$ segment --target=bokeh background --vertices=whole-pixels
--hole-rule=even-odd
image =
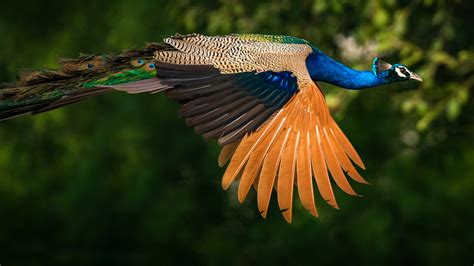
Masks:
[[[351,197],[337,190],[341,210],[331,209],[317,196],[320,219],[309,216],[296,199],[293,224],[287,224],[281,216],[274,197],[267,220],[258,214],[254,192],[241,206],[237,201],[235,191],[222,191],[219,180],[224,171],[217,166],[218,145],[197,135],[176,116],[178,105],[161,95],[130,95],[119,93],[102,96],[59,110],[35,116],[26,116],[0,123],[0,265],[6,265],[376,265],[472,265],[474,261],[474,105],[472,89],[474,85],[474,34],[472,1],[423,0],[405,1],[304,0],[260,1],[225,0],[215,1],[172,0],[115,1],[9,0],[0,2],[0,81],[14,81],[17,68],[55,68],[58,57],[75,57],[80,53],[111,53],[143,46],[146,41],[158,41],[172,34],[197,32],[207,34],[250,33],[286,34],[306,38],[328,54],[355,68],[369,69],[373,56],[377,55],[392,63],[400,62],[421,75],[426,82],[399,83],[363,91],[347,91],[323,84],[331,110],[365,162],[367,169],[364,173],[371,186],[353,185],[364,197]]]

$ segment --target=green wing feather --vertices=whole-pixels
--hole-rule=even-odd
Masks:
[[[303,39],[291,36],[281,35],[271,35],[249,34],[238,34],[240,35],[235,35],[242,39],[260,42],[271,42],[289,44],[309,44],[309,42]]]

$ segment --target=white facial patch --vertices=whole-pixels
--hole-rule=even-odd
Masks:
[[[399,67],[396,67],[395,70],[398,76],[404,78],[406,78],[406,75],[402,73]]]

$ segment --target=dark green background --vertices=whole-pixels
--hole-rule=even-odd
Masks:
[[[89,0],[70,2],[59,0],[35,1],[24,0],[0,2],[0,81],[13,81],[18,68],[55,67],[58,57],[73,57],[80,53],[107,53],[142,47],[146,41],[157,41],[176,32],[184,33],[197,32],[208,34],[243,33],[289,34],[305,38],[329,54],[356,68],[369,68],[373,55],[378,54],[391,63],[404,63],[425,78],[425,83],[406,82],[353,93],[324,84],[331,110],[365,162],[368,170],[362,173],[372,185],[353,185],[364,197],[351,197],[337,190],[341,210],[331,209],[317,196],[320,219],[311,218],[296,199],[293,224],[287,224],[281,216],[274,197],[267,220],[259,216],[254,191],[242,206],[236,201],[236,191],[223,191],[219,185],[223,170],[217,166],[218,145],[197,135],[176,116],[178,105],[161,95],[128,95],[124,93],[103,96],[69,107],[34,117],[27,116],[0,123],[0,262],[1,266],[20,265],[270,265],[472,265],[474,261],[474,129],[472,89],[474,85],[474,32],[472,24],[473,5],[468,1],[423,0],[413,1],[322,1],[246,1],[232,0],[210,1],[136,1],[120,0],[108,2]],[[377,49],[360,57],[347,57],[336,43],[336,34],[352,36],[361,47],[370,42],[377,44]]]

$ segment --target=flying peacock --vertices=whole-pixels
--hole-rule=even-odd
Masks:
[[[13,84],[4,84],[0,90],[0,120],[28,113],[37,114],[77,102],[93,96],[115,91],[124,91],[130,93],[162,93],[182,104],[178,114],[184,118],[187,124],[208,139],[216,139],[222,147],[218,160],[220,167],[228,164],[221,183],[225,190],[234,182],[238,182],[238,199],[242,203],[253,185],[257,193],[258,208],[262,216],[266,217],[272,191],[276,190],[278,205],[285,219],[291,224],[293,195],[295,186],[302,204],[313,216],[318,216],[313,191],[317,189],[324,200],[334,208],[338,208],[330,178],[347,194],[357,195],[348,182],[347,176],[360,183],[366,183],[353,165],[365,169],[363,162],[349,141],[330,115],[324,96],[317,82],[327,82],[343,88],[357,90],[399,81],[423,80],[401,63],[392,65],[374,57],[371,69],[364,71],[354,70],[336,61],[303,39],[289,36],[261,35],[245,35],[207,36],[196,34],[171,36],[162,43],[150,43],[143,49],[108,55],[82,55],[76,59],[61,59],[59,70],[33,70],[20,72],[18,81]]]

